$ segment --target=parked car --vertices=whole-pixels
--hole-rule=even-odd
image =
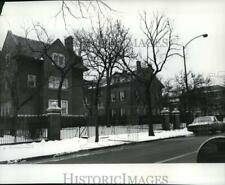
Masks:
[[[201,133],[209,133],[207,132],[215,133],[217,131],[225,131],[225,123],[217,120],[216,116],[201,116],[203,117],[198,117],[194,119],[193,123],[192,123],[187,126],[188,130],[188,131],[192,131],[195,135],[199,135]]]

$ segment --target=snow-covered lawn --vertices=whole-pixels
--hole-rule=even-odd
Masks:
[[[148,136],[147,132],[132,133],[124,134],[112,135],[108,135],[100,136],[100,141],[97,143],[94,142],[94,136],[87,139],[83,138],[79,138],[75,137],[70,139],[65,139],[57,141],[46,141],[42,140],[41,142],[33,143],[0,146],[0,161],[10,161],[23,159],[33,157],[43,156],[50,155],[59,155],[67,153],[70,153],[78,151],[104,147],[118,145],[120,145],[131,142],[137,142],[155,140],[180,136],[187,136],[193,133],[186,130],[188,129],[184,128],[185,129],[167,131],[157,130],[155,132],[155,136]]]

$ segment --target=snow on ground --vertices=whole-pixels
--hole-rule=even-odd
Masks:
[[[98,143],[94,143],[94,136],[87,139],[74,137],[75,138],[66,139],[55,141],[45,141],[29,143],[25,144],[7,145],[0,146],[0,161],[14,161],[27,158],[34,157],[50,155],[55,155],[53,154],[59,155],[78,151],[104,147],[116,145],[121,145],[126,143],[146,141],[155,140],[174,137],[181,136],[187,136],[193,133],[188,131],[185,127],[184,129],[174,130],[169,131],[155,130],[155,136],[148,136],[147,132],[132,133],[113,135],[108,135],[100,136],[100,139]]]

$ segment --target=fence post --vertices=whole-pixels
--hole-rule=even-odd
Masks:
[[[49,124],[48,132],[48,136],[49,140],[60,140],[61,121],[61,109],[62,108],[58,107],[57,103],[52,103],[52,105],[48,107],[47,112]]]
[[[172,110],[172,114],[174,117],[173,129],[180,129],[180,111],[175,107],[173,111]]]
[[[161,112],[161,114],[164,118],[164,121],[162,125],[163,130],[170,130],[170,116],[169,111],[165,106]]]

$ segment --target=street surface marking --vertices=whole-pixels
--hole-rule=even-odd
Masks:
[[[154,163],[163,163],[177,159],[188,156],[189,155],[193,154],[198,152],[199,151],[194,151],[192,152],[187,153],[177,156],[175,156],[175,157],[164,160],[156,162]]]

